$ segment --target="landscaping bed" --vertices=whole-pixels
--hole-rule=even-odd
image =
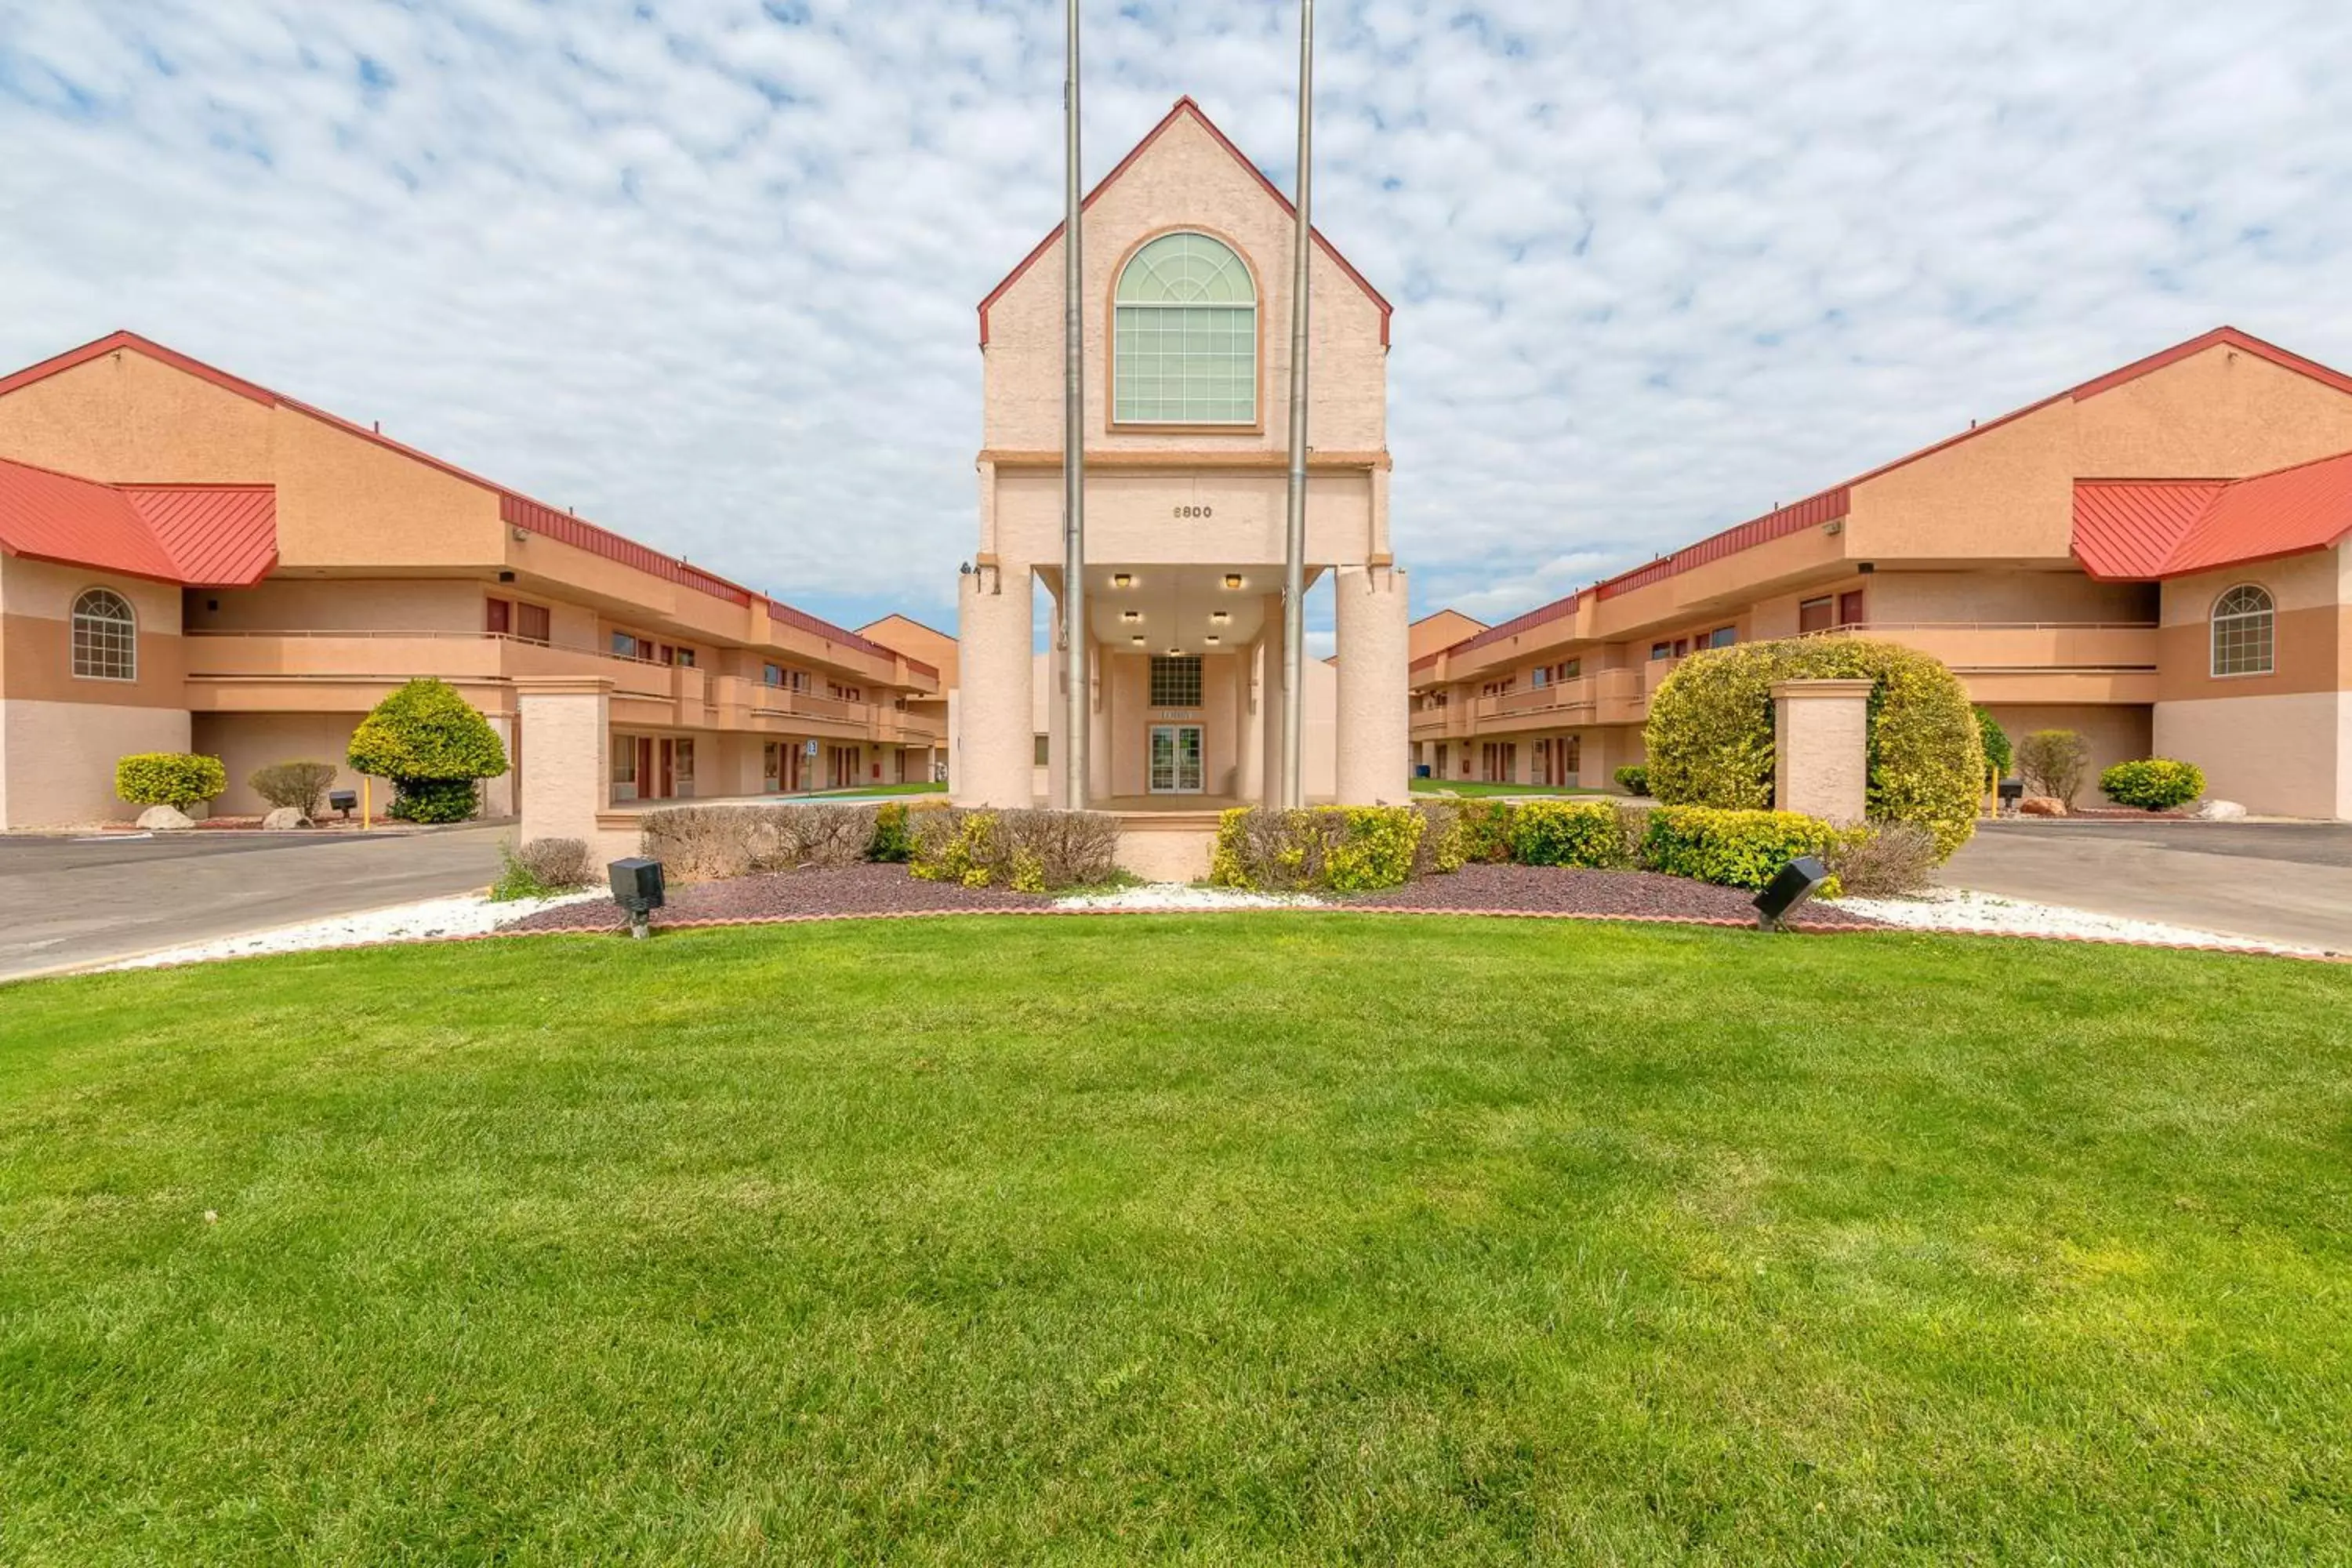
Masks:
[[[1756,920],[1752,893],[1652,872],[1471,863],[1455,872],[1372,892],[1341,896],[1334,900],[1351,908],[1566,915],[1704,921]],[[1795,929],[1861,929],[1880,927],[1883,922],[1815,901],[1803,907],[1789,923]]]
[[[1051,896],[916,879],[900,864],[860,863],[755,874],[669,888],[665,907],[653,913],[655,929],[707,922],[768,921],[818,917],[982,911],[1051,907]],[[627,917],[608,900],[593,900],[541,910],[502,929],[515,932],[602,931],[626,929]]]

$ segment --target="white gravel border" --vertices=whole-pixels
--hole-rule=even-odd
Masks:
[[[1323,907],[1324,900],[1308,894],[1278,894],[1165,882],[1124,889],[1113,893],[1075,895],[1055,900],[1055,909],[1078,910],[1210,910],[1250,909]]]
[[[543,909],[610,896],[599,889],[542,899],[494,901],[480,893],[431,900],[170,948],[139,956],[91,966],[93,972],[143,969],[241,957],[483,935]]]
[[[2150,945],[2211,947],[2252,952],[2318,955],[2325,950],[2030,901],[1967,889],[1937,889],[1913,899],[1843,898],[1833,907],[1905,928],[1951,932],[2103,941]]]

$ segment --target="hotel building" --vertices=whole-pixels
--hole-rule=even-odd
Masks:
[[[803,791],[929,777],[938,729],[939,671],[929,664],[341,418],[128,333],[118,333],[0,379],[0,827],[87,824],[136,814],[113,795],[114,761],[128,752],[195,751],[223,759],[230,783],[218,812],[261,810],[245,779],[267,763],[341,760],[355,724],[387,692],[415,676],[443,678],[484,714],[504,740],[514,771],[484,787],[484,814],[504,816],[538,784],[593,812],[625,816],[640,802]],[[589,701],[544,735],[523,722],[533,692]]]
[[[2155,753],[2198,763],[2212,795],[2280,816],[2352,817],[2352,378],[2226,327],[2128,365],[1413,659],[1410,728],[1415,763],[1438,779],[1609,785],[1615,768],[1642,760],[1649,696],[1693,650],[1759,638],[1868,636],[1922,648],[1948,664],[2012,738],[2042,728],[2074,729],[2089,741],[2095,767]]]

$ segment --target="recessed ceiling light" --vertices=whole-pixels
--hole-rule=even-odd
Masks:
[[[1223,576],[1223,582],[1225,588],[1229,590],[1238,590],[1244,586],[1244,577],[1238,574],[1228,574]]]
[[[1120,573],[1113,575],[1112,582],[1114,587],[1122,589],[1131,587],[1134,580],[1131,574]]]
[[[1143,646],[1146,642],[1146,638],[1140,635],[1131,637],[1131,643],[1135,646]]]
[[[1219,644],[1220,638],[1214,635],[1207,635],[1204,639],[1206,644],[1213,646]]]
[[[1213,624],[1223,625],[1227,624],[1230,619],[1229,612],[1217,611],[1212,613],[1211,617]]]
[[[1122,620],[1129,623],[1134,623],[1140,622],[1143,618],[1142,612],[1135,610],[1122,611]]]
[[[1181,657],[1182,652],[1181,647],[1170,647],[1169,653],[1169,657]]]

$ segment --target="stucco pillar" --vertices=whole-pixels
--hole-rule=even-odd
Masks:
[[[959,805],[1028,807],[1033,805],[1033,586],[1029,568],[986,565],[961,578],[956,755],[960,765],[951,784],[952,799]]]
[[[520,728],[525,752],[520,793],[517,837],[521,844],[543,837],[576,838],[597,848],[600,835],[596,818],[608,804],[610,677],[522,678],[515,679]]]
[[[1410,705],[1409,691],[1409,615],[1406,574],[1393,566],[1341,566],[1335,573],[1337,655],[1335,799],[1343,805],[1403,802],[1408,795]]]
[[[1775,807],[1843,823],[1860,822],[1866,813],[1868,730],[1868,705],[1874,681],[1863,679],[1796,679],[1774,684],[1776,763]]]

